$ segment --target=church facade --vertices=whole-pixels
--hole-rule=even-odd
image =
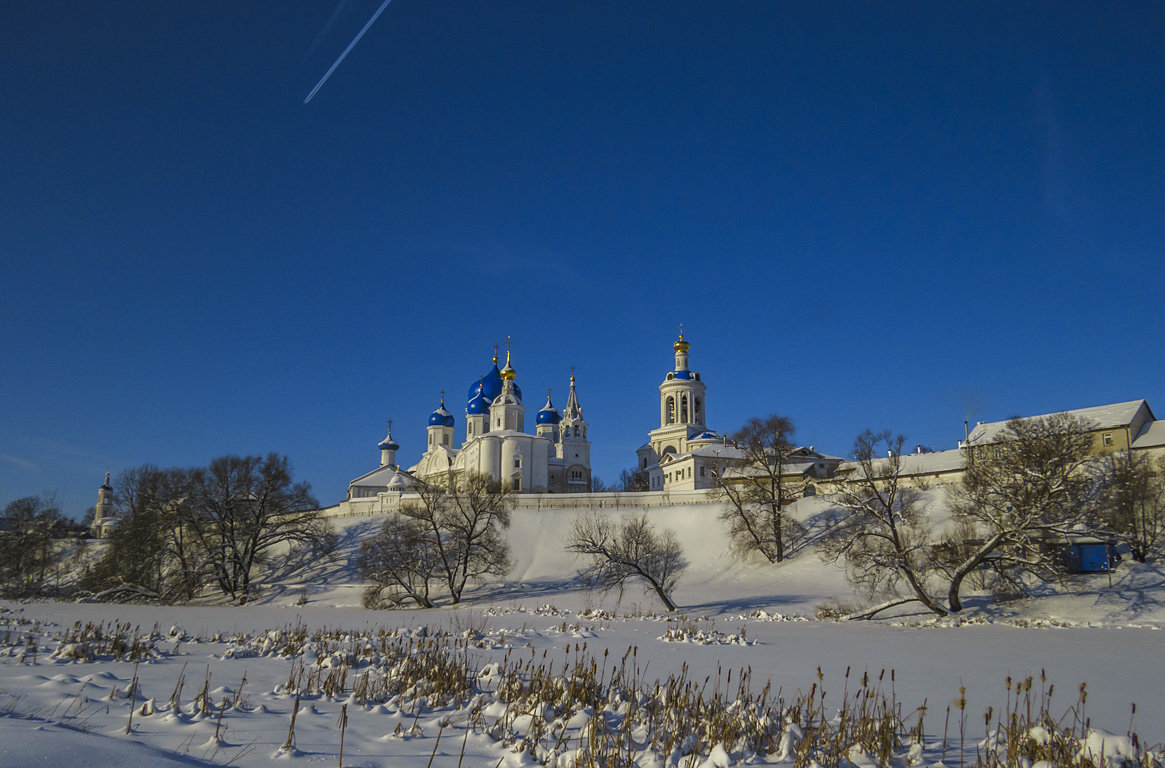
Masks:
[[[419,483],[469,473],[480,473],[504,483],[518,493],[585,493],[591,490],[590,444],[587,424],[578,397],[575,378],[572,372],[567,402],[561,413],[553,404],[548,390],[546,404],[536,412],[534,434],[525,431],[526,410],[510,354],[507,350],[505,367],[499,369],[495,351],[492,368],[467,389],[464,438],[458,445],[456,419],[446,406],[444,394],[437,409],[428,416],[425,451],[418,462],[405,470],[397,465],[396,454],[400,447],[389,434],[378,445],[381,466],[350,482],[348,499],[369,498],[388,491],[405,492]]]
[[[690,344],[681,331],[674,345],[674,369],[666,373],[659,387],[660,396],[659,427],[650,431],[648,442],[637,449],[637,470],[647,476],[649,490],[653,491],[696,490],[713,488],[715,474],[724,472],[727,467],[740,462],[744,453],[721,435],[706,426],[706,387],[700,373],[689,369]]]

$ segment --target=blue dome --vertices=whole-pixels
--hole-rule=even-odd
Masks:
[[[553,406],[549,396],[548,397],[546,404],[536,415],[536,424],[541,425],[557,425],[561,420],[561,416],[557,410]]]
[[[378,448],[382,450],[399,450],[400,446],[394,441],[391,438],[387,437],[378,444]]]
[[[488,414],[489,408],[489,404],[482,395],[480,391],[472,396],[467,405],[467,413],[470,415],[475,415]]]
[[[433,426],[454,427],[454,418],[452,414],[446,410],[443,404],[429,416],[428,426]]]
[[[469,389],[467,399],[472,401],[474,397],[480,394],[484,397],[487,407],[501,392],[503,383],[499,368],[495,362],[490,371],[485,374],[479,381],[474,383]]]
[[[687,370],[680,371],[674,371],[674,378],[677,379],[690,380],[692,377],[691,372]]]

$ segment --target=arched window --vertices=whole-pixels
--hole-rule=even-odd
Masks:
[[[674,415],[675,406],[673,397],[668,396],[665,402],[666,424],[672,424],[675,420],[675,413]]]
[[[702,413],[702,401],[700,397],[694,397],[694,422],[698,424],[703,424]]]
[[[580,435],[580,428],[577,424],[574,427],[574,436],[577,437]]]
[[[687,394],[683,394],[681,397],[680,416],[680,420],[685,423],[690,422],[691,421],[689,409],[689,402]]]

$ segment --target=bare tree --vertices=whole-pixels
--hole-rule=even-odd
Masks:
[[[734,547],[741,553],[760,552],[771,564],[784,560],[790,547],[795,546],[805,535],[805,528],[785,512],[785,507],[804,491],[804,483],[787,481],[784,476],[786,466],[795,447],[790,440],[795,428],[789,418],[773,415],[765,419],[753,418],[731,438],[744,453],[742,462],[727,469],[719,467],[714,471],[714,482],[720,497],[728,505],[720,517],[727,524]]]
[[[456,475],[449,473],[443,480],[419,486],[420,506],[403,508],[401,514],[413,520],[421,526],[436,558],[438,576],[448,591],[453,603],[459,603],[466,585],[472,581],[479,581],[487,575],[505,575],[510,565],[508,546],[502,531],[509,526],[514,492],[507,486],[483,474],[471,473]]]
[[[836,500],[847,513],[822,540],[821,553],[828,560],[844,560],[850,581],[870,595],[883,597],[887,601],[862,615],[867,617],[893,606],[916,601],[941,617],[947,613],[931,591],[931,578],[934,568],[927,534],[928,526],[918,490],[901,486],[904,437],[887,431],[877,433],[867,430],[855,439],[853,453],[856,469],[854,475],[840,487]]]
[[[618,490],[624,492],[639,492],[649,490],[649,485],[647,472],[633,467],[629,469],[625,469],[620,472],[617,483]]]
[[[1101,489],[1100,508],[1108,527],[1128,543],[1133,559],[1142,563],[1160,554],[1165,538],[1165,458],[1155,466],[1143,455],[1131,452],[1121,452],[1109,455],[1099,467]]]
[[[430,597],[430,586],[437,577],[442,564],[428,526],[421,520],[394,513],[385,522],[377,536],[362,543],[358,565],[359,573],[373,583],[367,594],[366,604],[377,602],[384,590],[390,590],[394,602],[404,599],[412,599],[417,605],[427,608],[434,607]]]
[[[20,596],[38,593],[45,588],[50,570],[54,568],[62,555],[61,548],[56,538],[63,525],[63,519],[52,497],[26,497],[9,502],[0,516],[0,589],[9,594]]]
[[[119,513],[119,522],[110,535],[102,558],[80,585],[104,600],[146,600],[166,603],[191,599],[197,595],[207,579],[207,556],[191,532],[192,498],[192,472],[184,469],[160,469],[152,465],[143,465],[124,470],[114,482],[114,497]]]
[[[280,545],[327,547],[332,539],[308,484],[294,482],[289,458],[272,453],[264,458],[255,456],[241,457],[230,455],[214,459],[208,467],[195,470],[191,476],[192,504],[188,522],[191,531],[206,554],[214,583],[240,605],[250,599],[255,571],[272,549]]]
[[[674,611],[676,606],[670,596],[680,576],[687,567],[687,562],[674,535],[670,530],[657,534],[645,514],[617,523],[608,517],[595,514],[585,515],[575,520],[571,533],[565,545],[567,550],[590,557],[590,564],[580,573],[587,582],[604,590],[620,588],[630,579],[641,579],[645,584],[645,591],[654,591],[669,611]]]
[[[1088,528],[1099,522],[1093,502],[1097,485],[1089,472],[1092,423],[1073,414],[1061,413],[1039,418],[1011,419],[993,443],[968,449],[967,466],[961,486],[956,489],[953,507],[956,519],[974,531],[977,538],[966,543],[965,558],[951,570],[948,603],[951,611],[961,611],[960,591],[966,577],[990,559],[995,567],[1015,579],[1028,574],[1044,580],[1058,578],[1062,573],[1062,563],[1055,545],[1081,527]]]

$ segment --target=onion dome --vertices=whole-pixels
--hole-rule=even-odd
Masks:
[[[673,345],[674,350],[678,352],[687,352],[690,348],[690,343],[685,340],[683,334],[682,330],[681,330],[677,341]]]
[[[511,356],[510,350],[507,350],[506,363],[504,367],[500,372],[502,379],[512,381],[516,376],[516,370],[512,367],[510,358]]]
[[[469,388],[467,399],[471,400],[479,394],[484,398],[487,406],[501,393],[503,380],[495,359],[493,367],[482,377]]]
[[[394,451],[399,450],[400,446],[394,441],[391,435],[391,421],[389,421],[389,431],[385,438],[377,445],[380,450],[392,450]]]
[[[441,402],[438,408],[430,416],[428,422],[428,426],[454,427],[454,416],[445,408],[444,398],[444,394],[442,394]]]
[[[561,416],[552,404],[549,389],[548,394],[547,401],[543,408],[539,410],[536,416],[536,424],[541,425],[557,425],[561,420]]]
[[[480,387],[475,394],[472,394],[467,405],[467,415],[477,415],[488,414],[490,402],[485,397]]]

